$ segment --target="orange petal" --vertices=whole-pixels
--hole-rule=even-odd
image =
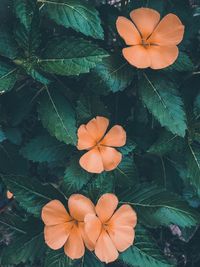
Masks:
[[[81,157],[79,162],[82,168],[89,172],[94,173],[101,173],[104,169],[102,160],[101,155],[98,148],[96,147],[86,153]]]
[[[65,244],[64,249],[65,253],[68,257],[72,259],[72,260],[81,258],[84,254],[85,252],[85,248],[84,243],[82,238],[81,233],[79,229],[75,224],[73,228],[71,231],[67,241]]]
[[[124,204],[126,205],[123,205],[116,211],[112,217],[109,222],[109,225],[113,227],[116,226],[128,226],[134,228],[136,226],[137,222],[137,217],[136,213],[132,208],[130,205]]]
[[[95,248],[95,246],[96,242],[101,232],[102,228],[102,224],[98,217],[94,214],[87,214],[84,220],[85,224],[84,226],[85,232],[89,239],[92,243]]]
[[[83,222],[86,215],[90,213],[92,214],[95,213],[95,209],[94,205],[90,199],[80,194],[74,194],[72,195],[71,195],[68,201],[68,206],[70,214],[73,218],[80,222],[82,221]]]
[[[60,201],[56,200],[52,200],[42,208],[42,212],[41,216],[43,221],[45,225],[51,226],[61,224],[69,221],[72,219],[71,217],[66,210],[64,206]]]
[[[113,127],[112,127],[109,131],[105,136],[101,142],[100,144],[107,146],[120,147],[125,145],[126,141],[126,133],[124,129],[121,126],[117,125]]]
[[[79,229],[81,233],[81,235],[85,245],[88,249],[88,250],[93,251],[94,251],[95,247],[95,245],[89,238],[89,234],[88,236],[85,230],[85,223],[83,222],[79,222],[78,225]]]
[[[154,43],[154,44],[167,46],[169,45],[173,45],[173,46],[178,44],[182,41],[184,33],[184,26],[180,20],[176,15],[172,14],[168,14],[163,18],[154,31],[148,40],[150,43]]]
[[[95,248],[95,252],[96,256],[100,259],[100,261],[107,263],[113,262],[114,261],[118,258],[119,254],[117,250],[109,236],[105,230],[104,229],[100,235],[99,239],[97,241]]]
[[[87,131],[89,132],[90,136],[92,136],[95,141],[98,142],[101,140],[105,133],[107,129],[109,124],[109,120],[107,118],[98,116],[97,117],[88,122],[88,124],[86,126]]]
[[[105,171],[109,171],[113,170],[118,166],[122,159],[122,154],[115,149],[111,147],[101,146],[99,147],[103,164],[103,165]]]
[[[141,8],[133,10],[130,14],[130,16],[142,36],[143,39],[145,39],[149,37],[152,33],[155,28],[159,22],[160,20],[160,14],[155,10],[148,8]]]
[[[118,204],[118,198],[113,194],[108,193],[103,195],[102,195],[98,201],[95,210],[96,208],[96,212],[99,218],[103,223],[108,221],[111,217],[116,209]]]
[[[148,52],[151,59],[151,66],[149,66],[153,69],[162,69],[167,67],[173,64],[176,60],[178,56],[179,52],[178,47],[176,46],[153,46],[153,45],[147,48]]]
[[[141,44],[142,42],[142,40],[140,34],[134,24],[128,19],[120,16],[117,20],[116,23],[117,30],[119,34],[124,40],[127,45],[134,45]]]
[[[77,148],[80,150],[88,149],[94,146],[95,146],[96,142],[95,141],[91,136],[87,130],[85,125],[81,125],[78,130],[78,141]]]
[[[118,251],[121,252],[125,251],[128,248],[133,244],[135,236],[135,232],[133,228],[129,226],[119,226],[114,228],[110,227],[108,230],[108,233],[113,243]]]
[[[138,46],[127,47],[129,48],[124,48],[122,51],[123,55],[128,62],[132,65],[138,68],[146,68],[150,66],[151,62],[148,54],[147,49],[146,49],[141,45],[136,45]]]
[[[49,226],[45,226],[44,231],[44,236],[46,244],[52,249],[56,250],[59,249],[64,246],[69,236],[69,235],[74,223],[72,222],[67,222],[69,223],[58,224],[60,225]]]

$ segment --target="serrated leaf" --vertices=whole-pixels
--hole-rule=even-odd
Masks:
[[[52,40],[54,41],[49,42],[43,54],[41,59],[38,59],[38,63],[42,70],[50,73],[69,76],[70,75],[78,75],[82,73],[86,73],[90,71],[90,69],[95,67],[97,63],[101,62],[103,58],[108,55],[106,51],[100,48],[95,44],[93,44],[89,41],[80,38],[68,37],[59,38]]]
[[[0,94],[1,94],[10,90],[13,88],[17,80],[18,76],[18,68],[15,66],[9,64],[2,61],[0,63]]]
[[[171,152],[178,152],[182,150],[184,146],[184,139],[179,137],[179,136],[171,134],[170,132],[164,131],[162,131],[159,137],[154,144],[151,145],[147,152],[152,154],[156,154],[157,155],[162,156]]]
[[[19,203],[21,207],[23,207],[26,211],[35,215],[36,216],[40,216],[42,207],[47,203],[52,200],[54,199],[58,199],[64,202],[65,202],[65,199],[63,195],[55,188],[50,184],[46,185],[41,184],[38,180],[32,177],[19,176],[15,175],[1,175],[1,177],[4,182],[7,186],[10,191],[14,194],[15,198]]]
[[[5,218],[9,221],[13,231],[16,232],[13,237],[13,239],[9,245],[4,247],[2,252],[1,259],[1,263],[4,267],[5,264],[16,264],[28,262],[30,263],[35,260],[40,258],[46,249],[44,244],[43,231],[43,227],[40,221],[35,220],[34,218],[30,218],[25,222],[16,217],[10,215]],[[20,227],[23,228],[23,232],[19,232],[18,230]]]
[[[39,0],[38,2],[44,3],[44,12],[46,12],[50,19],[54,20],[58,24],[63,26],[67,28],[70,27],[77,31],[82,33],[87,36],[91,36],[98,39],[103,39],[104,37],[103,30],[101,26],[101,23],[98,12],[92,5],[83,0],[54,0],[50,1],[46,0]]]
[[[100,94],[104,94],[112,92],[115,93],[119,91],[123,91],[125,89],[130,85],[132,81],[134,76],[134,72],[133,68],[129,65],[120,57],[116,55],[112,55],[107,58],[103,59],[102,63],[98,64],[94,70],[93,69],[88,79],[87,87],[93,89]]]
[[[19,48],[18,48],[17,44],[12,35],[12,33],[9,28],[4,25],[1,25],[0,30],[0,55],[1,55],[8,58],[13,59],[14,59],[18,56],[19,52]]]
[[[196,210],[192,208],[179,196],[170,192],[166,191],[165,189],[153,184],[140,184],[139,186],[135,187],[123,192],[121,195],[121,199],[125,202],[129,202],[136,209],[138,214],[138,218],[145,224],[149,227],[156,227],[161,225],[168,226],[171,224],[175,224],[181,227],[189,227],[194,226],[198,224],[200,219],[200,214]]]
[[[103,172],[103,173],[96,175],[94,175],[90,182],[89,184],[88,182],[87,188],[84,189],[84,193],[89,194],[90,197],[95,201],[102,195],[106,193],[110,193],[114,192],[115,188],[115,177],[113,173],[111,172]]]
[[[187,128],[186,121],[186,116],[183,105],[183,101],[179,95],[175,84],[170,81],[163,76],[159,75],[154,75],[148,76],[145,73],[144,76],[139,82],[139,92],[141,96],[142,100],[144,104],[160,123],[161,125],[165,127],[174,134],[183,137],[185,136],[185,132]]]
[[[89,120],[97,116],[102,116],[109,117],[110,115],[105,104],[101,101],[100,97],[96,95],[86,94],[81,94],[78,100],[77,99],[76,111],[78,122],[81,123],[79,124],[88,122]]]
[[[166,267],[175,266],[168,262],[164,255],[160,250],[158,246],[153,238],[149,232],[143,227],[139,225],[135,228],[136,234],[136,240],[134,241],[134,245],[129,248],[125,252],[121,253],[119,259],[129,266],[140,267],[148,266],[155,267]]]
[[[195,189],[199,197],[200,197],[200,146],[197,144],[188,144],[188,150],[186,155],[187,171],[188,181]]]
[[[59,142],[54,138],[48,135],[40,135],[30,140],[26,145],[21,148],[20,153],[22,155],[29,160],[36,162],[57,162],[66,160],[67,156],[67,147],[64,143]]]
[[[25,55],[29,57],[33,55],[35,53],[39,46],[41,42],[40,30],[39,23],[40,25],[39,16],[39,10],[36,4],[36,0],[18,0],[14,1],[14,9],[16,16],[19,20],[19,23],[17,23],[15,31],[15,37],[20,47],[25,51]]]
[[[125,156],[122,161],[119,165],[114,172],[115,174],[116,184],[119,186],[124,187],[122,186],[128,187],[128,186],[136,184],[138,180],[138,172],[135,164],[132,158],[132,157]]]
[[[199,93],[196,98],[194,104],[194,113],[196,117],[196,119],[200,118],[200,93]]]
[[[74,267],[74,264],[72,260],[67,257],[63,250],[64,249],[56,250],[52,250],[48,249],[46,255],[44,265],[44,267]]]
[[[125,146],[118,148],[119,151],[125,156],[126,156],[133,151],[136,147],[136,142],[135,144],[132,140],[128,139]]]
[[[82,187],[88,183],[88,182],[92,177],[92,175],[81,168],[80,164],[79,163],[79,159],[75,157],[73,157],[70,161],[69,166],[66,168],[63,180],[62,187],[65,194],[70,195],[82,189]]]
[[[69,144],[76,145],[76,138],[77,140],[76,132],[77,130],[76,125],[75,114],[74,110],[71,105],[64,96],[62,96],[59,92],[53,91],[50,92],[47,88],[47,94],[44,94],[40,99],[40,101],[38,109],[39,116],[41,120],[44,127],[48,130],[51,135],[56,137],[59,141],[63,141],[64,143]]]

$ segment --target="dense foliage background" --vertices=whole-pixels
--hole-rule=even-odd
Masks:
[[[115,192],[121,201],[131,202],[138,215],[138,225],[136,229],[136,240],[134,246],[121,254],[118,262],[108,265],[113,267],[122,266],[156,267],[179,266],[200,266],[200,255],[199,251],[200,233],[199,225],[200,219],[200,55],[200,1],[176,0],[88,1],[77,0],[0,0],[0,7],[0,196],[0,266],[41,267],[104,267],[90,252],[80,261],[71,261],[64,255],[63,250],[55,251],[48,249],[44,242],[43,225],[40,218],[41,208],[52,199],[59,199],[66,204],[65,198],[76,192],[81,192],[95,201],[104,192]],[[185,27],[185,36],[181,44],[179,57],[175,64],[161,71],[139,70],[129,65],[121,56],[121,49],[125,45],[116,32],[115,21],[119,15],[127,16],[131,10],[142,6],[150,7],[159,11],[162,16],[171,12],[179,16]],[[105,116],[110,119],[112,125],[119,124],[126,129],[128,137],[127,145],[121,149],[123,160],[116,170],[98,175],[89,174],[80,167],[78,161],[81,155],[76,146],[77,139],[76,132],[80,124],[85,123],[97,115]],[[7,189],[14,193],[14,199],[9,201],[5,198]]]

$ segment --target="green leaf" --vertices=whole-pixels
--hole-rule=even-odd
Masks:
[[[64,202],[65,204],[65,199],[63,195],[55,188],[50,184],[46,185],[41,184],[38,180],[32,177],[19,176],[13,175],[1,175],[1,177],[4,182],[7,186],[10,191],[14,194],[15,198],[19,203],[21,207],[25,209],[28,212],[33,214],[37,216],[40,216],[42,207],[50,201],[54,199],[58,199]]]
[[[135,230],[136,230],[136,240],[134,241],[134,245],[129,248],[125,252],[121,253],[119,259],[129,266],[140,267],[148,266],[155,267],[167,267],[174,266],[169,263],[162,252],[160,250],[156,242],[148,231],[143,227],[139,225],[138,225]]]
[[[0,94],[1,94],[10,90],[13,88],[17,80],[18,76],[18,68],[15,66],[9,64],[2,61],[0,63]]]
[[[16,16],[19,20],[19,23],[18,23],[15,31],[16,39],[20,47],[22,47],[25,52],[26,56],[30,56],[34,54],[38,47],[39,47],[41,38],[40,34],[39,25],[40,24],[39,19],[39,11],[35,0],[18,0],[14,1],[14,9]]]
[[[187,128],[186,121],[186,116],[183,105],[183,101],[179,95],[175,84],[170,81],[163,76],[159,75],[155,75],[147,76],[147,74],[144,74],[144,77],[140,79],[139,84],[139,90],[143,103],[154,116],[160,122],[161,126],[165,126],[168,130],[177,135],[183,137],[185,136],[185,132]]]
[[[86,73],[90,71],[90,69],[96,67],[97,63],[101,62],[103,58],[107,56],[107,52],[100,48],[95,44],[93,44],[89,41],[80,38],[68,37],[59,38],[52,40],[54,41],[49,42],[43,54],[41,59],[38,59],[38,63],[42,70],[50,73],[69,76],[70,75],[78,75],[82,73]]]
[[[9,245],[4,247],[2,252],[1,259],[1,263],[4,267],[5,264],[18,264],[22,262],[24,263],[27,262],[31,263],[35,260],[41,258],[45,250],[43,235],[43,227],[40,221],[33,218],[29,218],[29,220],[25,222],[16,217],[10,215],[6,218],[12,227],[12,230],[16,231],[16,234],[14,234],[13,239]],[[24,232],[19,232],[18,229],[23,226]]]
[[[116,184],[119,186],[126,187],[136,184],[138,180],[138,173],[137,168],[132,158],[127,156],[125,157],[124,157],[122,161],[119,165],[114,172],[115,174]]]
[[[40,99],[40,101],[38,109],[39,116],[44,127],[48,130],[51,135],[56,137],[59,141],[63,141],[64,143],[69,144],[76,145],[76,138],[77,140],[76,132],[77,130],[76,125],[75,114],[74,110],[71,105],[64,96],[63,96],[57,91],[52,91],[50,92],[48,88],[47,90],[47,94],[44,94]]]
[[[56,250],[52,250],[48,249],[46,255],[45,260],[44,267],[75,267],[73,261],[67,257],[63,250],[64,249]]]
[[[65,171],[64,179],[62,185],[63,191],[68,195],[69,195],[82,189],[83,186],[87,184],[90,179],[91,179],[92,175],[81,168],[78,158],[74,157],[70,160],[69,165]]]
[[[196,118],[200,118],[200,93],[199,93],[196,98],[194,104],[194,113],[196,117]]]
[[[94,175],[87,187],[86,189],[85,187],[84,193],[88,194],[95,202],[102,194],[107,193],[111,193],[115,191],[115,177],[113,172],[103,172],[103,173],[96,175]]]
[[[98,39],[103,39],[104,37],[103,30],[101,26],[101,23],[98,12],[92,5],[83,0],[50,0],[52,1],[46,0],[37,0],[44,4],[43,10],[46,12],[50,19],[54,20],[57,24],[62,25],[67,28],[70,27],[77,31],[82,33],[87,36],[91,36]]]
[[[118,148],[119,151],[125,156],[126,156],[133,151],[136,147],[136,142],[135,144],[132,140],[128,139],[125,146]]]
[[[56,251],[51,250],[47,250],[44,267],[104,267],[105,265],[98,260],[94,254],[88,251],[87,250],[83,258],[79,260],[72,260],[66,256],[66,255],[63,250],[64,249],[61,249]]]
[[[46,134],[45,135],[41,135],[34,138],[29,141],[25,146],[21,148],[20,153],[21,154],[26,158],[34,162],[56,162],[65,161],[67,157],[67,148],[65,144],[59,142],[54,138]]]
[[[195,189],[199,197],[200,197],[200,146],[197,144],[188,144],[189,147],[186,155],[187,171],[188,180],[191,185],[194,186]]]
[[[181,227],[189,227],[194,226],[198,224],[200,219],[200,215],[197,211],[190,207],[188,205],[182,198],[177,195],[167,191],[163,188],[157,186],[153,184],[140,184],[139,186],[135,187],[123,192],[121,195],[121,199],[125,202],[129,202],[137,211],[138,217],[141,221],[149,227],[156,227],[161,225],[168,226],[171,224],[175,224]]]
[[[162,156],[171,152],[178,152],[182,150],[184,146],[184,139],[176,135],[174,135],[167,131],[162,131],[159,137],[153,145],[149,148],[147,152],[152,154],[156,154],[157,155]]]
[[[15,41],[12,35],[12,33],[9,28],[4,25],[1,25],[0,30],[0,55],[11,59],[15,59],[18,55],[19,53],[19,49],[16,42]]]
[[[172,71],[187,72],[195,70],[193,69],[195,68],[193,63],[189,57],[185,52],[181,52],[180,50],[179,55],[176,61],[175,62],[175,63],[168,67],[163,70],[164,72],[167,71]]]
[[[111,92],[115,93],[119,91],[122,91],[128,87],[131,83],[133,79],[134,75],[134,69],[129,65],[120,57],[116,55],[112,55],[107,58],[103,59],[102,63],[98,64],[94,70],[92,70],[91,74],[90,74],[88,82],[87,87],[93,89],[100,94],[105,94]]]
[[[6,136],[4,132],[1,128],[0,126],[0,142],[4,142],[2,141],[6,140]]]
[[[101,100],[99,96],[85,93],[86,94],[80,94],[80,96],[78,100],[77,101],[76,109],[77,119],[80,124],[88,122],[88,121],[97,116],[102,116],[109,117],[110,115],[107,109],[107,108]]]

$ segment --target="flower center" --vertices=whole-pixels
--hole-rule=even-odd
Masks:
[[[150,46],[150,42],[148,42],[148,39],[142,39],[142,45],[145,47],[149,47]]]

